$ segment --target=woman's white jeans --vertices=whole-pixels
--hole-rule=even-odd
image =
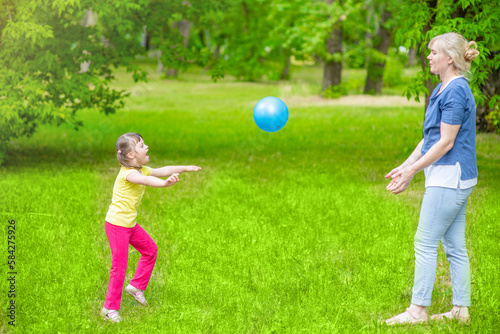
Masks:
[[[456,189],[437,187],[427,187],[423,198],[418,227],[414,240],[415,256],[415,277],[412,298],[412,304],[423,306],[430,306],[433,287],[436,275],[437,249],[441,240],[449,264],[453,294],[453,305],[462,306],[470,306],[471,300],[470,267],[465,238],[465,216],[467,201],[474,187],[463,189]]]

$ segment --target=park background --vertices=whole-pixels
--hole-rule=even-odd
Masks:
[[[401,1],[397,5],[383,1],[13,1],[0,1],[0,175],[3,263],[0,291],[0,332],[39,333],[153,332],[194,333],[261,333],[454,332],[494,333],[498,327],[500,235],[497,225],[499,214],[498,57],[500,10],[495,1]],[[431,323],[423,326],[389,328],[379,322],[408,307],[413,279],[413,242],[424,185],[422,174],[416,176],[408,190],[397,197],[386,192],[384,175],[408,156],[421,138],[426,95],[438,81],[425,68],[426,44],[434,35],[454,30],[477,42],[481,55],[473,64],[472,88],[478,102],[477,143],[479,182],[469,201],[467,238],[472,270],[472,325]],[[121,312],[125,320],[122,324],[108,324],[99,317],[109,278],[110,253],[103,225],[118,167],[114,143],[120,134],[131,131],[141,132],[150,148],[151,167],[173,164],[194,164],[204,167],[200,172],[182,175],[180,183],[169,189],[147,189],[139,212],[140,222],[159,245],[158,261],[146,295],[151,305],[144,309],[124,296]],[[290,118],[284,129],[272,134],[263,132],[253,123],[252,107],[264,96],[282,97],[290,109]],[[8,222],[16,220],[16,327],[8,325]],[[451,307],[451,289],[447,262],[441,247],[431,313],[444,312]],[[139,256],[131,249],[127,276],[131,277]]]

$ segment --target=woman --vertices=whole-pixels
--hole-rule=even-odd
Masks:
[[[386,177],[392,179],[386,189],[396,194],[405,190],[416,173],[424,169],[426,188],[422,203],[419,221],[414,243],[415,251],[415,277],[411,305],[404,312],[385,321],[389,325],[427,322],[426,307],[431,305],[431,298],[436,271],[437,249],[441,240],[449,263],[453,292],[453,307],[451,311],[431,316],[435,320],[456,319],[467,323],[470,318],[468,311],[471,302],[470,293],[470,268],[465,239],[465,211],[468,198],[477,182],[477,169],[475,144],[476,110],[475,102],[466,77],[470,77],[470,63],[479,53],[475,41],[468,42],[458,33],[448,33],[434,37],[429,44],[431,51],[428,57],[431,73],[438,75],[441,82],[432,93],[429,105],[426,111],[423,131],[424,137],[410,156],[402,165],[392,170]]]

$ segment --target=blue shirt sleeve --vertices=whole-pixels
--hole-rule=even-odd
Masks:
[[[450,88],[446,95],[442,101],[441,110],[441,122],[452,125],[462,125],[465,115],[467,101],[464,93],[461,88],[454,85],[453,87],[448,87]]]

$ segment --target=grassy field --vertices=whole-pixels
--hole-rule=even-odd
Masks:
[[[472,324],[468,328],[455,323],[389,328],[379,323],[409,306],[413,276],[413,238],[424,188],[423,175],[417,175],[407,191],[397,197],[385,191],[384,174],[403,161],[421,139],[423,108],[404,104],[392,106],[340,106],[317,99],[319,68],[296,69],[294,81],[286,83],[241,83],[228,78],[214,84],[199,71],[185,74],[176,80],[163,80],[153,73],[150,82],[135,84],[122,72],[114,85],[132,92],[125,110],[108,117],[92,110],[79,114],[85,125],[77,133],[68,126],[41,128],[33,138],[15,140],[0,173],[3,270],[0,287],[0,333],[235,333],[494,333],[498,328],[500,256],[498,218],[500,214],[500,136],[478,134],[479,183],[469,200],[467,239],[472,268]],[[150,148],[151,166],[194,164],[204,167],[200,172],[181,175],[181,182],[169,189],[147,189],[139,213],[139,221],[160,247],[157,263],[146,295],[151,306],[143,308],[124,294],[121,311],[125,322],[113,325],[100,319],[108,281],[111,258],[103,223],[111,198],[113,184],[118,171],[114,143],[120,134],[133,130],[142,134]],[[252,116],[253,105],[263,96],[283,97],[290,110],[290,119],[284,129],[271,135],[256,128]],[[16,330],[7,325],[8,279],[7,227],[9,220],[16,220]],[[440,246],[438,271],[430,313],[444,312],[451,307],[451,290],[447,261]],[[131,247],[127,282],[132,276],[140,255]]]

